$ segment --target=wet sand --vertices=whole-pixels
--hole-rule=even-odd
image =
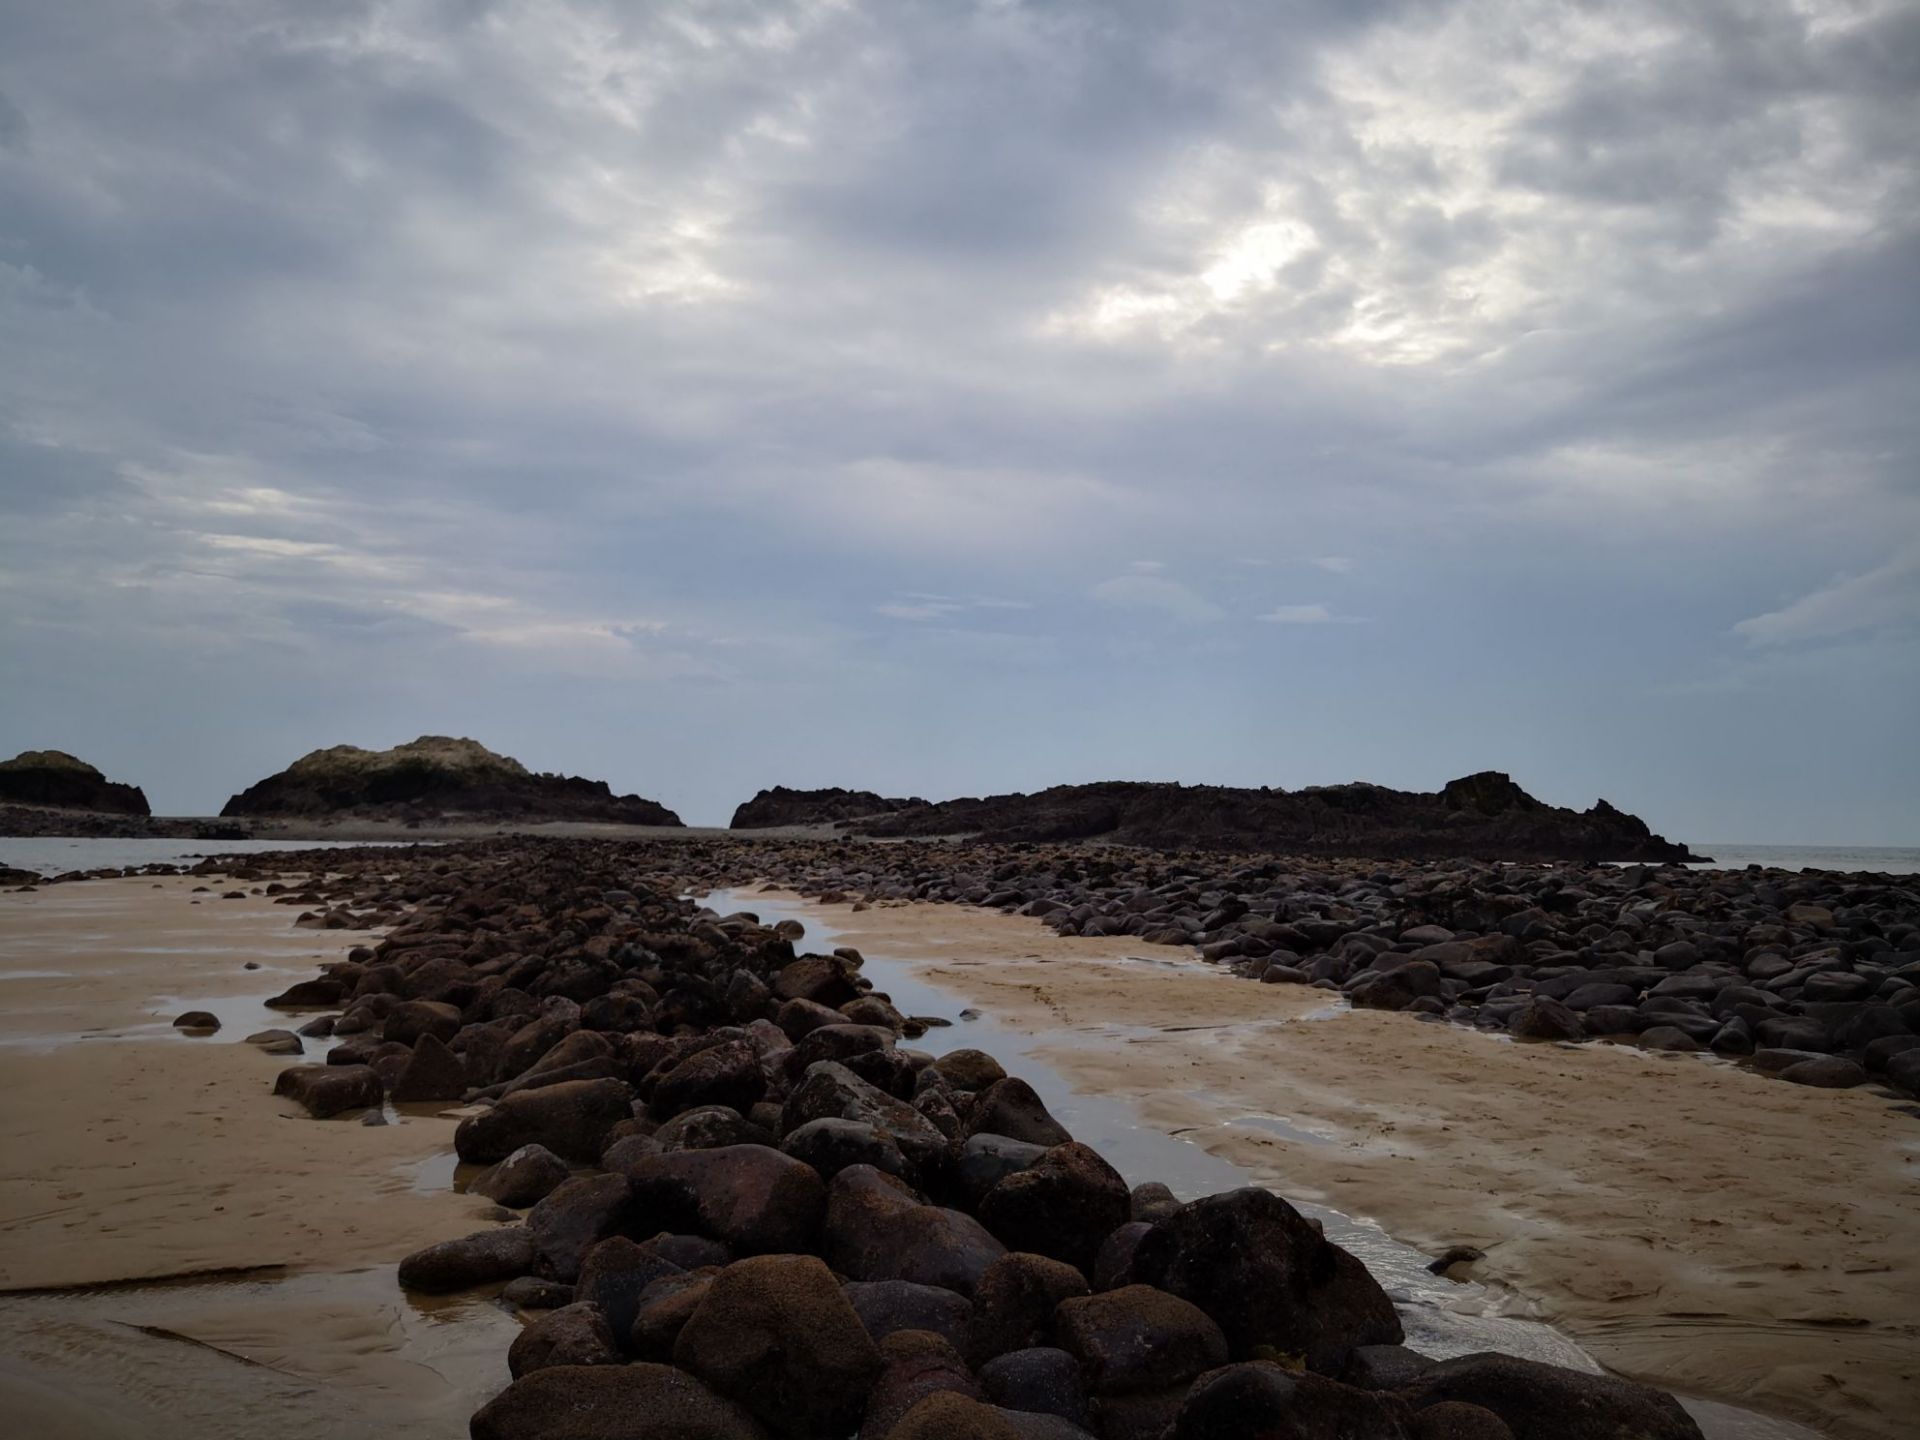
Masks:
[[[464,1434],[471,1409],[505,1381],[504,1352],[516,1323],[481,1299],[422,1306],[397,1291],[392,1264],[418,1246],[481,1227],[486,1202],[450,1190],[452,1118],[428,1110],[373,1128],[352,1119],[315,1122],[269,1094],[274,1075],[295,1059],[264,1055],[240,1039],[256,1029],[300,1023],[258,1003],[367,937],[353,932],[293,929],[296,908],[193,892],[193,879],[96,881],[0,895],[0,1409],[36,1437]],[[215,1038],[184,1038],[168,1022],[186,1008],[209,1008],[227,1023]],[[133,1283],[207,1272],[254,1272],[184,1283]]]
[[[1435,1253],[1460,1243],[1486,1250],[1473,1277],[1508,1288],[1518,1312],[1556,1324],[1611,1368],[1658,1385],[1802,1419],[1836,1436],[1907,1437],[1920,1402],[1920,1124],[1869,1091],[1813,1091],[1757,1076],[1730,1064],[1600,1045],[1535,1047],[1400,1015],[1347,1010],[1322,991],[1250,983],[1194,961],[1190,953],[1131,940],[1060,938],[1034,920],[948,906],[811,906],[847,943],[914,964],[919,975],[1013,1028],[1048,1037],[1038,1055],[1078,1087],[1131,1101],[1148,1123],[1194,1141],[1283,1193],[1376,1221],[1399,1239]]]

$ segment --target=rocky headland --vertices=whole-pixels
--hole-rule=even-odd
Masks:
[[[615,795],[604,781],[536,772],[469,739],[427,735],[385,751],[369,751],[348,744],[314,751],[230,798],[220,813],[228,818],[388,820],[421,823],[461,819],[513,823],[560,821],[674,827],[683,823],[670,809],[636,795]]]
[[[1489,771],[1453,780],[1436,793],[1410,792],[1361,783],[1289,791],[1147,782],[1108,782],[1053,787],[1039,792],[944,801],[886,800],[862,791],[763,792],[736,814],[733,829],[743,829],[742,812],[756,825],[833,823],[845,833],[876,837],[974,837],[987,841],[1092,841],[1143,847],[1388,858],[1683,862],[1702,858],[1651,832],[1645,823],[1601,800],[1582,813],[1536,800],[1503,773]],[[857,816],[846,811],[871,803],[881,807]]]
[[[415,1252],[399,1266],[401,1285],[430,1295],[487,1287],[528,1321],[506,1357],[514,1380],[472,1418],[478,1440],[585,1440],[639,1432],[707,1437],[1019,1437],[1204,1440],[1277,1434],[1368,1440],[1697,1440],[1699,1427],[1669,1395],[1628,1381],[1485,1352],[1437,1362],[1408,1350],[1396,1306],[1366,1268],[1278,1194],[1252,1187],[1181,1203],[1163,1183],[1130,1184],[989,1054],[962,1048],[935,1058],[901,1044],[941,1021],[902,1013],[864,977],[858,951],[807,952],[801,925],[705,910],[682,893],[702,875],[735,880],[788,863],[855,878],[868,851],[893,850],[903,871],[873,886],[1014,903],[1002,876],[955,868],[946,849],[510,840],[415,852],[330,851],[321,883],[298,854],[206,867],[266,887],[313,926],[387,931],[269,1003],[308,1017],[298,1033],[347,1037],[319,1063],[284,1070],[275,1089],[317,1118],[375,1112],[384,1100],[474,1104],[454,1143],[509,1222]],[[1019,851],[977,858],[1002,870]],[[1195,883],[1180,866],[1160,883]]]
[[[137,786],[108,780],[100,770],[70,754],[57,750],[25,751],[10,760],[0,761],[0,805],[42,807],[111,815],[145,817],[151,813],[145,793]]]

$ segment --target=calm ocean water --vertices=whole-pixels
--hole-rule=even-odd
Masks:
[[[1753,864],[1785,870],[1816,869],[1855,872],[1863,871],[1896,874],[1920,874],[1920,847],[1822,847],[1766,845],[1688,841],[1691,850],[1712,857],[1711,864],[1689,867],[1699,869],[1737,869]]]
[[[355,842],[323,841],[231,841],[152,838],[0,837],[0,868],[17,868],[50,875],[73,871],[144,866],[150,864],[187,865],[207,856],[254,853],[276,850],[338,848]]]

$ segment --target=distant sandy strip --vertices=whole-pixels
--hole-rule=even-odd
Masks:
[[[308,1119],[268,1095],[277,1070],[297,1060],[266,1056],[238,1039],[256,1029],[300,1023],[257,1003],[367,937],[349,932],[294,930],[296,910],[257,898],[223,900],[186,878],[89,881],[0,896],[0,1411],[35,1437],[463,1435],[473,1405],[505,1381],[503,1350],[515,1322],[484,1304],[420,1306],[400,1295],[389,1267],[419,1245],[480,1228],[485,1202],[446,1189],[453,1120],[423,1113],[384,1127]],[[186,1008],[209,1008],[227,1023],[217,1038],[184,1039],[167,1022]],[[119,1287],[114,1282],[284,1266],[192,1285]],[[60,1296],[17,1291],[104,1284],[112,1287]]]
[[[1663,1386],[1798,1417],[1833,1434],[1887,1440],[1911,1436],[1920,1406],[1920,1122],[1869,1091],[1817,1091],[1766,1079],[1727,1064],[1601,1045],[1536,1047],[1396,1014],[1331,1009],[1325,992],[1232,978],[1180,951],[1129,940],[1060,938],[1034,920],[945,905],[811,906],[852,945],[899,959],[1012,1028],[1061,1039],[1036,1053],[1079,1088],[1133,1100],[1148,1123],[1189,1137],[1282,1193],[1377,1221],[1400,1240],[1434,1252],[1462,1243],[1487,1250],[1473,1275],[1517,1292],[1516,1310],[1555,1323],[1611,1368]],[[1333,1143],[1298,1143],[1230,1120],[1275,1115]]]

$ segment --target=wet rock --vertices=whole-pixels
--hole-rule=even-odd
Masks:
[[[842,1022],[812,1028],[796,1041],[781,1063],[789,1077],[801,1077],[812,1064],[821,1061],[833,1061],[848,1065],[856,1057],[891,1049],[896,1035],[891,1029],[871,1025]]]
[[[1033,1347],[1006,1352],[986,1362],[979,1370],[980,1385],[994,1404],[1012,1410],[1052,1414],[1083,1428],[1090,1422],[1089,1406],[1078,1362],[1070,1353],[1054,1347]]]
[[[254,1046],[266,1054],[279,1056],[304,1054],[304,1045],[298,1035],[285,1029],[269,1029],[246,1036],[244,1042]]]
[[[985,1269],[1004,1252],[1004,1246],[973,1218],[961,1212],[919,1203],[899,1182],[867,1166],[854,1166],[841,1171],[829,1186],[826,1219],[822,1234],[822,1253],[832,1266],[850,1279],[869,1281],[896,1279],[941,1286],[971,1297]]]
[[[781,969],[774,978],[771,989],[775,998],[783,1002],[797,999],[810,1001],[836,1011],[837,1007],[856,998],[858,993],[853,980],[859,969],[840,957],[810,955],[801,957]]]
[[[878,1345],[884,1366],[870,1393],[860,1431],[861,1440],[874,1440],[894,1434],[905,1416],[929,1396],[942,1393],[958,1395],[970,1401],[981,1400],[981,1391],[953,1345],[944,1338],[929,1331],[897,1331]]]
[[[1640,1032],[1639,1043],[1645,1049],[1661,1051],[1698,1052],[1706,1047],[1683,1030],[1668,1025],[1657,1025]]]
[[[1803,1060],[1779,1071],[1780,1078],[1791,1083],[1813,1087],[1835,1089],[1852,1088],[1866,1083],[1869,1078],[1864,1068],[1854,1061],[1840,1056],[1823,1056],[1815,1059]]]
[[[1140,1240],[1153,1228],[1148,1221],[1131,1221],[1114,1229],[1103,1242],[1095,1258],[1091,1273],[1093,1288],[1096,1292],[1118,1288],[1128,1282],[1133,1255]]]
[[[776,1137],[766,1129],[726,1106],[701,1106],[681,1113],[659,1126],[652,1137],[659,1149],[666,1151],[681,1150],[713,1149],[742,1144],[775,1145]]]
[[[1090,1273],[1100,1246],[1111,1232],[1129,1220],[1132,1199],[1124,1179],[1092,1148],[1077,1142],[1052,1148],[1031,1166],[1000,1181],[979,1203],[978,1218],[1010,1249],[1050,1256]]]
[[[508,1349],[509,1373],[515,1378],[547,1366],[566,1365],[592,1366],[624,1363],[624,1359],[604,1312],[596,1304],[574,1303],[549,1311],[524,1329]]]
[[[383,1024],[382,1034],[386,1040],[411,1047],[422,1037],[430,1036],[444,1044],[452,1040],[462,1027],[463,1021],[460,1009],[456,1006],[442,1002],[427,1000],[411,1000],[396,1005],[388,1014]]]
[[[507,1305],[524,1310],[546,1310],[559,1308],[573,1302],[573,1286],[525,1274],[510,1281],[500,1291],[500,1300]]]
[[[1021,1433],[1006,1415],[993,1407],[950,1390],[944,1390],[928,1396],[913,1407],[886,1433],[890,1440],[1021,1440]]]
[[[375,1071],[369,1066],[302,1065],[283,1070],[276,1079],[273,1093],[299,1103],[313,1118],[324,1119],[351,1110],[381,1106],[383,1098],[382,1087]]]
[[[766,1091],[766,1080],[756,1048],[747,1040],[727,1042],[701,1051],[680,1062],[655,1084],[649,1107],[663,1120],[699,1106],[724,1106],[742,1113],[758,1101]]]
[[[873,1282],[849,1282],[842,1288],[870,1337],[877,1342],[898,1331],[926,1331],[941,1336],[958,1349],[966,1346],[974,1307],[965,1297],[945,1288],[894,1280]]]
[[[972,1092],[983,1091],[1007,1077],[1006,1072],[997,1060],[978,1049],[957,1049],[937,1058],[932,1067],[957,1089]]]
[[[961,1145],[955,1168],[956,1177],[970,1204],[976,1205],[1005,1178],[1025,1170],[1040,1160],[1048,1151],[1049,1147],[990,1133],[976,1133],[968,1137]]]
[[[1406,1407],[1393,1398],[1348,1387],[1310,1372],[1294,1372],[1266,1360],[1232,1364],[1199,1377],[1188,1394],[1167,1440],[1246,1440],[1256,1436],[1284,1440],[1411,1440]]]
[[[1390,1299],[1358,1260],[1332,1243],[1291,1206],[1267,1190],[1251,1187],[1194,1201],[1158,1223],[1137,1244],[1131,1267],[1133,1280],[1158,1286],[1199,1306],[1220,1324],[1236,1359],[1275,1354],[1299,1356],[1311,1370],[1336,1374],[1356,1345],[1398,1344],[1405,1338]]]
[[[629,1337],[630,1348],[640,1360],[670,1361],[678,1335],[704,1298],[719,1267],[684,1272],[655,1280],[641,1293]]]
[[[1132,1220],[1152,1223],[1165,1218],[1179,1209],[1182,1203],[1163,1182],[1145,1182],[1133,1188],[1130,1199],[1130,1216]]]
[[[397,1277],[402,1288],[423,1293],[448,1293],[523,1276],[533,1269],[537,1259],[533,1235],[523,1226],[498,1227],[426,1247],[401,1260]]]
[[[567,1082],[508,1095],[487,1111],[463,1120],[455,1132],[455,1147],[460,1159],[468,1163],[491,1163],[505,1158],[525,1144],[540,1143],[565,1159],[586,1165],[597,1161],[610,1128],[631,1116],[632,1088],[615,1078]]]
[[[1368,1345],[1356,1347],[1351,1353],[1340,1377],[1346,1385],[1365,1390],[1393,1390],[1410,1383],[1429,1370],[1436,1362],[1402,1345]]]
[[[690,1229],[726,1244],[736,1255],[811,1250],[818,1235],[826,1205],[826,1185],[812,1167],[767,1146],[743,1145],[645,1156],[622,1168],[639,1217],[653,1229]]]
[[[1227,1363],[1228,1343],[1219,1326],[1198,1306],[1152,1286],[1137,1284],[1106,1293],[1062,1301],[1055,1315],[1057,1344],[1078,1359],[1089,1390],[1095,1394],[1154,1391],[1173,1386]]]
[[[868,1122],[825,1118],[808,1122],[792,1131],[781,1144],[782,1151],[811,1166],[826,1181],[850,1165],[867,1165],[910,1182],[917,1177],[914,1169],[893,1141]]]
[[[971,1116],[971,1133],[992,1133],[1050,1148],[1071,1142],[1072,1136],[1047,1110],[1037,1093],[1023,1080],[1010,1077],[994,1083],[980,1093]]]
[[[982,1274],[974,1292],[973,1319],[965,1351],[976,1364],[1008,1352],[1053,1344],[1056,1311],[1064,1301],[1085,1297],[1089,1292],[1085,1277],[1077,1268],[1042,1255],[1011,1253],[995,1259]]]
[[[520,1147],[471,1184],[469,1190],[512,1208],[526,1208],[542,1200],[569,1177],[567,1163],[541,1145],[531,1144]]]
[[[649,1245],[642,1245],[624,1235],[613,1235],[592,1245],[582,1255],[575,1285],[575,1300],[598,1306],[615,1336],[626,1337],[632,1330],[643,1293],[656,1281],[685,1271]]]
[[[637,1220],[636,1206],[625,1176],[600,1174],[569,1178],[531,1208],[527,1216],[527,1227],[534,1239],[544,1274],[570,1284],[577,1279],[584,1254],[599,1242],[624,1231]]]
[[[766,1432],[744,1408],[719,1396],[692,1376],[667,1365],[641,1363],[621,1366],[553,1366],[536,1370],[517,1380],[471,1418],[471,1440],[624,1440],[641,1433],[653,1440],[765,1440]]]
[[[1506,1028],[1517,1039],[1539,1041],[1577,1040],[1584,1036],[1584,1028],[1578,1015],[1562,1003],[1548,998],[1536,997],[1525,1004],[1513,1014]]]
[[[813,1256],[769,1255],[735,1262],[718,1274],[674,1343],[675,1363],[746,1406],[775,1433],[799,1438],[846,1434],[855,1427],[881,1366],[880,1355],[828,1268]]]
[[[937,1167],[944,1161],[948,1139],[930,1120],[907,1103],[879,1089],[836,1062],[819,1062],[810,1067],[788,1098],[783,1109],[783,1133],[789,1133],[816,1119],[830,1118],[865,1122],[892,1141],[917,1168]]]
[[[1415,1412],[1409,1423],[1408,1432],[1411,1440],[1514,1440],[1513,1432],[1499,1416],[1481,1407],[1458,1402],[1446,1401]]]
[[[1504,1355],[1480,1353],[1440,1362],[1399,1394],[1418,1410],[1446,1400],[1478,1406],[1499,1415],[1518,1440],[1618,1440],[1623,1435],[1640,1440],[1703,1440],[1698,1426],[1671,1395],[1616,1377],[1590,1374]]]
[[[1178,1416],[1187,1396],[1189,1387],[1183,1384],[1160,1390],[1100,1395],[1092,1398],[1093,1427],[1102,1440],[1164,1440]]]
[[[413,1050],[401,1067],[391,1089],[392,1099],[400,1103],[456,1101],[462,1098],[468,1088],[463,1062],[435,1035],[428,1033],[420,1036],[414,1043]]]

